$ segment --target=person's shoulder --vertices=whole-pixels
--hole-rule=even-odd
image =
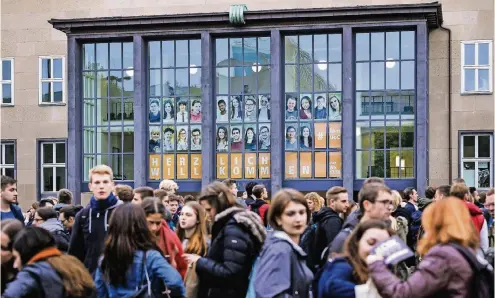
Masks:
[[[345,272],[352,271],[353,269],[347,258],[343,257],[339,257],[330,262],[327,268],[327,271],[341,272]]]

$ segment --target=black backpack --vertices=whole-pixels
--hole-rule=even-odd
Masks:
[[[451,245],[464,257],[471,267],[473,271],[473,279],[471,287],[469,292],[469,296],[473,298],[494,298],[494,276],[493,267],[484,259],[479,257],[466,248],[457,244],[452,243]]]
[[[322,230],[320,221],[309,225],[303,233],[301,237],[300,243],[300,247],[307,253],[306,263],[309,269],[314,273],[315,273],[324,265],[327,260],[328,254],[328,243],[326,243],[326,239],[325,232]]]

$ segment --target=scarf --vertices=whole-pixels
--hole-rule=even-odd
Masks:
[[[183,257],[183,251],[182,244],[179,239],[177,235],[170,229],[166,221],[162,219],[162,226],[160,230],[158,235],[157,244],[160,249],[167,259],[172,266],[178,270],[184,280],[188,265]]]
[[[106,199],[102,200],[98,200],[93,196],[90,201],[90,208],[94,210],[99,211],[105,210],[110,207],[115,205],[118,201],[117,197],[112,193],[110,193],[110,194]]]
[[[49,247],[39,252],[30,259],[27,264],[32,264],[40,260],[45,259],[51,257],[57,256],[61,256],[63,254],[55,247]]]

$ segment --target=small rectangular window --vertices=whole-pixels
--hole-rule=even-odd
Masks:
[[[66,165],[66,143],[63,141],[47,141],[40,144],[40,156],[39,158],[40,162],[41,174],[40,178],[41,192],[56,192],[63,188],[66,188],[66,180],[67,176]]]
[[[64,57],[40,57],[39,62],[39,104],[59,104],[65,102],[65,90],[64,86],[65,70]]]
[[[1,105],[14,105],[14,58],[2,58],[2,65],[0,69],[0,76],[1,86],[0,91]]]
[[[461,81],[462,93],[492,93],[492,40],[482,40],[480,41],[461,41],[461,66],[462,70],[461,75]]]
[[[0,174],[8,176],[14,178],[16,177],[15,165],[16,161],[16,153],[15,142],[11,141],[2,141],[0,144]]]
[[[493,186],[493,134],[482,133],[480,134],[465,134],[461,136],[461,153],[460,157],[461,161],[461,176],[466,182],[467,186],[483,189],[487,189]]]

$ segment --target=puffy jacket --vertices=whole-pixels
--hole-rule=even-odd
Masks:
[[[339,254],[343,252],[344,244],[347,238],[354,229],[359,223],[362,216],[361,210],[357,210],[351,213],[344,223],[340,231],[330,244],[330,254]]]
[[[212,230],[212,240],[207,256],[199,259],[196,264],[196,268],[200,281],[199,297],[226,297],[233,298],[246,296],[249,280],[249,276],[254,261],[260,251],[266,236],[266,232],[259,216],[253,212],[247,210],[240,207],[231,207],[216,215]]]
[[[313,274],[307,266],[305,261],[306,255],[302,248],[292,241],[286,233],[281,231],[276,231],[271,233],[266,241],[258,261],[256,271],[254,283],[257,298],[270,298],[285,294],[290,297],[295,296],[303,298],[307,298],[311,297],[310,289],[313,278]],[[293,294],[298,292],[298,295]]]
[[[43,223],[38,226],[48,231],[54,236],[56,244],[58,249],[64,252],[68,252],[69,242],[69,238],[68,234],[65,233],[63,226],[61,222],[55,218],[52,218],[47,220]]]
[[[339,258],[327,263],[324,268],[318,284],[318,298],[320,297],[324,298],[328,297],[351,298],[355,298],[355,292],[354,288],[356,285],[353,275],[353,268],[346,258]]]
[[[134,256],[132,267],[126,272],[126,281],[125,285],[120,285],[116,286],[106,283],[100,268],[97,268],[95,278],[95,285],[97,290],[98,298],[127,297],[132,294],[135,293],[137,288],[141,288],[146,282],[146,278],[145,271],[141,272],[142,268],[142,263],[144,254],[143,251],[137,251]],[[170,265],[158,251],[154,250],[149,250],[146,254],[146,267],[150,280],[154,282],[163,282],[167,287],[172,297],[183,297],[185,294],[185,289],[180,275],[175,268]]]
[[[65,297],[64,292],[65,292],[63,282],[62,280],[54,268],[48,262],[41,261],[23,267],[23,268],[18,274],[15,280],[8,284],[7,288],[2,297],[5,298],[41,298],[48,297],[46,298]]]
[[[392,297],[439,297],[466,298],[470,297],[469,292],[470,286],[473,276],[473,272],[469,264],[465,259],[454,247],[447,245],[437,245],[430,250],[419,264],[415,272],[411,275],[407,281],[402,281],[395,276],[387,267],[383,261],[377,261],[369,266],[369,273],[375,284],[379,293],[383,298]]]

